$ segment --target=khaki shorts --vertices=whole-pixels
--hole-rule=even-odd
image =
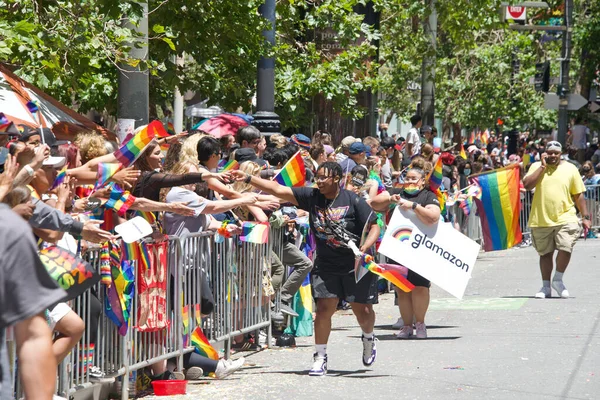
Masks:
[[[532,227],[531,230],[533,245],[540,256],[554,252],[554,249],[571,253],[576,241],[581,233],[581,225],[578,223],[571,223],[550,227]]]

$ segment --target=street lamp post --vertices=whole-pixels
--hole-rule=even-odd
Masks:
[[[253,116],[254,118],[253,125],[259,129],[262,133],[268,136],[280,132],[280,120],[278,115],[274,112],[275,90],[274,74],[275,58],[262,56],[258,62],[257,69],[257,110]],[[262,16],[269,21],[270,29],[263,31],[263,35],[271,47],[275,45],[276,0],[267,0],[259,7],[259,11]]]

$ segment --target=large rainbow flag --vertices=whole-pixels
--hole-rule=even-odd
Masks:
[[[195,348],[195,352],[210,359],[214,360],[218,360],[219,356],[217,352],[211,344],[209,343],[200,326],[197,326],[191,336],[191,340],[192,344]]]
[[[519,177],[520,171],[518,163],[506,167],[470,177],[470,183],[478,185],[481,189],[481,197],[474,196],[480,216],[484,240],[484,247],[485,251],[503,250],[512,247],[522,241],[522,234],[519,223],[520,206]]]
[[[304,162],[300,152],[297,152],[285,165],[273,179],[280,184],[285,186],[292,187],[300,187],[304,186],[306,178],[306,172]]]

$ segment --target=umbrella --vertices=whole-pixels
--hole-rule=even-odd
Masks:
[[[208,119],[197,128],[215,137],[219,138],[228,135],[235,135],[240,127],[248,126],[248,123],[241,117],[229,114],[224,114]]]
[[[58,139],[72,139],[76,130],[97,130],[110,140],[115,140],[115,135],[62,104],[39,89],[20,78],[7,69],[4,65],[0,64],[0,112],[4,113],[7,119],[16,124],[22,124],[34,128],[43,127],[52,129]],[[33,115],[25,105],[30,101],[36,101],[39,111]]]

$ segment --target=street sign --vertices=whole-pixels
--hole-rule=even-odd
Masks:
[[[588,104],[588,100],[587,100],[582,96],[578,94],[568,94],[568,104],[567,108],[571,111],[576,111]],[[544,108],[549,109],[559,109],[560,98],[557,94],[553,93],[546,93],[544,99]]]
[[[521,21],[526,21],[526,7],[518,6],[507,6],[506,9],[506,20]]]

